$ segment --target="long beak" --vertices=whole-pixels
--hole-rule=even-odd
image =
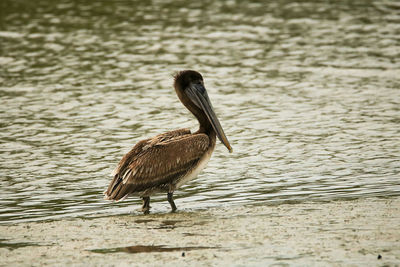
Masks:
[[[233,151],[220,123],[215,113],[210,100],[208,96],[207,92],[203,85],[196,83],[197,84],[192,84],[187,88],[188,94],[192,101],[200,108],[204,111],[208,119],[216,133],[217,136],[222,143],[226,146],[230,153]]]

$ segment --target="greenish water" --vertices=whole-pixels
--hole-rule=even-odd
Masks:
[[[191,68],[202,72],[212,102],[234,150],[232,155],[219,143],[208,166],[197,179],[176,192],[176,204],[181,211],[240,204],[268,204],[286,202],[318,201],[375,196],[387,197],[400,195],[400,5],[398,1],[215,1],[48,1],[2,0],[0,4],[0,223],[54,219],[72,216],[98,216],[129,213],[139,207],[139,199],[132,198],[117,204],[103,201],[102,193],[110,181],[109,175],[122,156],[139,140],[172,129],[187,127],[195,129],[197,124],[178,100],[172,88],[172,74],[179,70]],[[169,205],[165,195],[154,197],[153,212],[169,212]]]

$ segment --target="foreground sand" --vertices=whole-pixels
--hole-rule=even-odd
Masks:
[[[156,266],[197,265],[230,266],[301,265],[365,266],[400,265],[400,198],[380,199],[374,198],[350,201],[339,201],[326,203],[286,204],[276,206],[238,207],[191,212],[183,211],[173,214],[163,214],[114,216],[92,219],[76,219],[0,226],[0,265],[9,266],[27,265],[40,266],[44,265],[117,266],[147,265]]]

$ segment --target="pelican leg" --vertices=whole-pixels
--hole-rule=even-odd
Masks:
[[[167,198],[169,203],[170,203],[172,210],[172,212],[174,212],[178,209],[177,208],[174,202],[173,197],[173,192],[169,192],[168,194],[167,192]]]
[[[143,203],[142,210],[144,214],[149,214],[150,212],[150,197],[142,197],[143,201]]]

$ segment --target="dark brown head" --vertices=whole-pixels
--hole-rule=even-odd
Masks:
[[[189,86],[190,86],[191,83],[199,83],[204,84],[202,75],[199,72],[191,70],[185,70],[177,73],[174,77],[174,87],[177,88],[177,86],[178,86],[183,89],[184,89]]]
[[[199,121],[200,125],[200,129],[206,132],[210,131],[214,131],[222,143],[227,147],[231,153],[232,149],[226,137],[218,119],[214,111],[206,90],[204,84],[203,78],[201,74],[192,70],[186,70],[179,72],[175,75],[174,86],[176,93],[181,101],[195,116]]]

